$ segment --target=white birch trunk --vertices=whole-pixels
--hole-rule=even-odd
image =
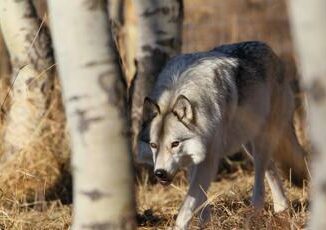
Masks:
[[[318,154],[315,154],[312,165],[312,216],[310,224],[310,228],[316,230],[326,229],[326,220],[325,216],[326,210],[326,144],[325,140],[326,120],[326,67],[325,63],[326,57],[326,29],[325,25],[326,19],[326,0],[320,0],[311,1],[303,0],[291,0],[289,6],[294,38],[299,55],[301,71],[302,70],[304,86],[308,90],[309,104],[309,112],[308,116],[310,124],[310,131],[313,145]]]
[[[121,71],[118,61],[118,57],[109,27],[105,1],[97,0],[92,1],[72,0],[48,0],[56,58],[58,63],[60,77],[62,84],[66,111],[70,133],[72,137],[72,158],[74,185],[74,196],[73,229],[134,229],[134,192],[128,143],[126,136],[126,118],[124,109],[125,101],[123,96],[125,88],[122,81]]]
[[[159,0],[134,0],[139,20],[139,32],[138,47],[136,57],[136,75],[131,85],[130,95],[132,103],[131,108],[132,132],[133,138],[132,136],[133,153],[137,155],[137,140],[141,122],[143,101],[150,91],[155,81],[157,76],[166,63],[168,59],[180,53],[181,49],[181,42],[182,38],[181,34],[183,19],[183,0],[167,0],[163,1]]]
[[[50,36],[45,25],[41,26],[41,22],[37,16],[31,1],[27,0],[23,1],[5,0],[0,0],[0,23],[5,42],[9,52],[13,70],[12,82],[13,86],[11,96],[11,108],[9,114],[6,115],[7,120],[7,124],[4,136],[4,147],[5,153],[2,160],[6,160],[11,157],[14,153],[27,147],[37,140],[42,131],[39,126],[46,109],[53,81],[53,75],[50,69],[53,64],[53,60],[52,53]]]

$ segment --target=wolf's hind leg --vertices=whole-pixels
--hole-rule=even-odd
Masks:
[[[288,208],[288,204],[287,199],[284,193],[283,186],[278,174],[277,169],[273,161],[271,159],[268,164],[268,167],[265,173],[265,177],[266,177],[268,184],[271,190],[273,200],[274,210],[277,214],[277,212],[281,212]],[[242,147],[250,159],[254,161],[253,154],[255,150],[254,146],[251,142]]]
[[[270,149],[266,148],[267,144],[265,140],[267,140],[264,138],[258,138],[255,142],[251,144],[251,152],[253,156],[254,168],[255,173],[254,180],[254,185],[252,199],[252,203],[254,207],[258,210],[262,209],[264,205],[265,195],[264,177],[268,166],[270,158]]]
[[[270,161],[268,168],[265,174],[267,180],[270,188],[271,190],[273,202],[274,210],[277,214],[277,212],[281,212],[288,208],[288,202],[283,189],[282,183],[280,179],[278,174],[277,169],[273,161]]]

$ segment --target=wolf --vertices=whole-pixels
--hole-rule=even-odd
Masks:
[[[267,44],[257,41],[251,41],[234,44],[223,45],[206,52],[202,52],[179,55],[171,59],[162,70],[149,96],[145,98],[143,108],[143,120],[138,143],[140,158],[147,161],[151,160],[154,167],[154,174],[162,185],[169,185],[177,171],[182,168],[189,168],[189,189],[177,217],[175,229],[187,229],[189,222],[195,213],[200,213],[199,218],[203,225],[210,217],[210,208],[205,203],[207,199],[205,194],[216,174],[219,162],[222,158],[242,150],[252,157],[255,171],[252,204],[258,210],[263,209],[265,192],[264,183],[264,177],[266,176],[272,195],[275,212],[280,212],[288,208],[288,203],[274,161],[280,159],[287,163],[300,178],[306,177],[305,152],[299,144],[294,131],[292,120],[294,109],[294,96],[291,87],[291,83],[284,73],[284,68],[280,59]],[[288,151],[284,151],[285,144]]]

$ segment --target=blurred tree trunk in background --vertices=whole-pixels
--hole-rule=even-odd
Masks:
[[[122,41],[120,41],[123,33],[122,32],[122,28],[124,24],[124,0],[107,0],[107,9],[109,13],[108,15],[109,17],[111,29],[112,30],[115,42],[118,47],[121,45],[119,44],[124,42]]]
[[[116,24],[123,25],[124,21],[124,8],[125,0],[107,0],[108,4],[107,5],[109,13],[109,15],[110,19],[114,21]]]
[[[100,0],[94,1],[68,0],[50,0],[49,6],[55,51],[62,85],[68,124],[72,138],[72,156],[74,187],[74,208],[73,229],[133,229],[135,216],[133,179],[131,169],[131,161],[126,134],[127,132],[125,101],[126,85],[123,79],[116,49],[109,24],[105,1]]]
[[[0,29],[0,64],[0,78],[6,78],[10,75],[11,69],[10,61],[9,60],[9,56],[6,48],[4,42],[3,37],[1,31],[1,27]],[[0,94],[3,94],[3,92],[0,92]]]
[[[10,86],[11,66],[8,52],[7,50],[4,42],[3,37],[1,30],[1,25],[0,28],[0,102],[1,106],[0,117],[0,137],[3,137],[3,124],[5,117],[5,112],[7,109],[10,100],[5,100],[6,96],[7,98],[8,88],[9,84]]]
[[[51,40],[47,28],[37,16],[35,9],[31,1],[28,0],[24,1],[0,0],[0,17],[1,29],[7,47],[9,52],[13,71],[12,78],[11,105],[10,112],[6,115],[7,123],[4,138],[4,154],[2,158],[4,160],[8,159],[14,153],[21,150],[36,141],[43,129],[40,124],[48,105],[51,89],[53,85],[53,75],[51,69],[53,66],[53,60],[51,44]]]
[[[157,0],[134,0],[138,16],[138,21],[139,35],[137,52],[136,57],[136,75],[131,83],[130,96],[131,100],[132,144],[133,153],[137,155],[137,141],[142,115],[142,108],[144,97],[148,95],[155,81],[157,76],[166,63],[169,58],[180,53],[181,49],[183,14],[183,0],[167,0],[163,1]]]
[[[310,1],[302,0],[290,0],[290,11],[293,33],[299,56],[304,83],[304,87],[307,89],[309,98],[309,121],[311,125],[310,131],[313,145],[318,153],[314,157],[312,165],[313,172],[312,175],[312,216],[310,226],[311,229],[326,229],[326,220],[325,216],[326,210],[326,144],[325,140],[326,120],[326,67],[325,63],[326,57],[326,29],[325,25],[326,19],[326,0],[320,0]]]
[[[126,56],[128,53],[127,48],[126,50],[127,44],[125,26],[125,21],[124,17],[125,11],[125,0],[107,0],[107,9],[109,13],[108,15],[112,33],[113,33],[113,37],[116,47],[117,47],[120,58],[120,64],[121,64],[123,68],[122,69],[124,73],[124,77],[126,77],[126,68],[125,64],[126,60]]]

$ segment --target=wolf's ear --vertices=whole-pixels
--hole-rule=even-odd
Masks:
[[[146,122],[150,121],[151,120],[160,113],[160,109],[157,103],[148,97],[145,97],[143,107],[143,121]]]
[[[189,100],[186,96],[182,95],[179,95],[174,105],[172,110],[174,114],[178,117],[179,120],[183,122],[187,125],[194,121],[194,113],[193,108]]]

